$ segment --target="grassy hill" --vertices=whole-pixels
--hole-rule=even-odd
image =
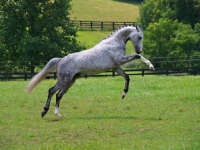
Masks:
[[[77,20],[94,21],[122,21],[127,22],[132,21],[136,21],[139,16],[139,4],[133,2],[129,2],[117,0],[83,0],[85,1],[77,0],[72,0],[72,9],[70,18],[73,20]],[[78,37],[77,39],[88,48],[92,47],[98,43],[104,38],[108,36],[112,31],[78,31]],[[127,55],[134,53],[132,44],[128,41],[126,48],[127,46]]]
[[[85,45],[87,48],[91,48],[92,47],[98,43],[103,39],[109,35],[112,31],[78,31],[78,35],[77,40],[81,42],[81,44]],[[127,53],[127,55],[129,55],[133,53],[135,53],[134,50],[134,49],[130,41],[128,41],[126,45]]]
[[[96,21],[136,21],[137,17],[138,19],[139,14],[138,3],[122,2],[118,0],[72,0],[72,9],[70,18],[73,20],[77,20]]]

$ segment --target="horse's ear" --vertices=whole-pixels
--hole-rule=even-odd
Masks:
[[[138,25],[136,25],[136,29],[139,33],[140,31],[140,29]]]

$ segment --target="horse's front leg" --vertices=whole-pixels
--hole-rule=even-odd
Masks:
[[[135,59],[140,59],[148,65],[150,66],[148,67],[152,70],[155,70],[154,66],[152,65],[150,61],[145,58],[141,55],[137,54],[133,54],[135,55],[121,57],[119,61],[120,65],[131,61]]]
[[[154,67],[151,63],[151,62],[142,56],[140,54],[140,59],[145,63],[148,65],[149,65],[149,69],[154,70],[156,69]]]
[[[130,79],[128,75],[126,74],[122,68],[118,67],[118,68],[112,70],[118,73],[119,75],[123,76],[125,80],[125,84],[124,91],[121,96],[122,98],[123,99],[128,91],[129,89],[129,83]]]

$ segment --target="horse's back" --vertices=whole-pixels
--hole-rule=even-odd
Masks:
[[[101,49],[94,48],[86,50],[80,52],[72,53],[62,58],[58,65],[57,71],[60,71],[64,73],[64,74],[68,73],[75,74],[79,73],[80,74],[95,74],[114,68],[116,65],[114,61],[113,63],[113,59],[110,56],[109,51],[108,51]]]

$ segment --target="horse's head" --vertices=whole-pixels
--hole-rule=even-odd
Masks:
[[[129,34],[129,38],[133,45],[135,49],[135,51],[138,55],[139,54],[142,52],[142,45],[143,35],[141,29],[137,26],[136,25],[136,30],[134,30]]]

